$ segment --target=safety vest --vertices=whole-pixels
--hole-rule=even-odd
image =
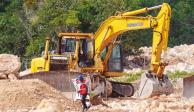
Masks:
[[[85,84],[81,84],[80,86],[80,90],[79,91],[81,95],[86,95],[88,91],[87,89],[87,85]]]

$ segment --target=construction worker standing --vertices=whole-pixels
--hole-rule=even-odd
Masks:
[[[88,88],[86,84],[85,83],[85,82],[83,74],[80,74],[78,77],[78,81],[80,82],[80,86],[79,91],[78,91],[81,96],[82,107],[84,108],[82,108],[83,110],[82,109],[83,112],[89,108],[88,106],[87,108],[86,102],[86,98],[88,94]]]

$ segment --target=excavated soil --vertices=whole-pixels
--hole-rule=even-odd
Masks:
[[[21,112],[27,112],[30,110],[34,110],[40,104],[42,100],[48,99],[52,99],[56,100],[60,103],[61,103],[64,110],[76,110],[76,106],[74,105],[72,101],[68,100],[62,93],[56,90],[50,86],[43,82],[39,80],[35,79],[32,79],[28,80],[17,80],[13,81],[5,80],[0,80],[0,112],[2,111],[9,112],[7,111],[16,112],[14,111]]]

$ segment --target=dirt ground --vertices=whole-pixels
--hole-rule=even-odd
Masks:
[[[73,103],[73,102],[69,100],[60,92],[56,90],[50,86],[43,82],[39,80],[29,79],[31,80],[17,80],[13,81],[5,80],[0,80],[0,112],[16,112],[14,111],[21,112],[27,112],[31,110],[33,110],[40,104],[42,100],[47,99],[54,99],[58,101],[62,104],[64,110],[75,110],[76,112],[76,107]]]
[[[65,97],[64,94],[56,90],[42,81],[33,79],[27,80],[18,80],[14,81],[4,80],[0,80],[0,112],[65,112],[79,112],[80,110],[80,103],[74,102],[73,102]],[[131,97],[109,98],[107,100],[103,100],[103,104],[95,105],[94,105],[87,111],[90,112],[194,112],[194,99],[187,99],[182,97],[182,80],[177,80],[173,82],[175,88],[175,92],[173,94],[166,96],[167,95],[156,96],[152,98],[144,99],[139,99]],[[53,111],[54,105],[56,108],[56,105],[60,105],[58,106],[63,110],[61,111]],[[42,107],[39,105],[43,105],[44,109],[41,109],[41,111],[34,111],[40,107]],[[47,100],[51,100],[53,102],[49,103],[48,104]]]

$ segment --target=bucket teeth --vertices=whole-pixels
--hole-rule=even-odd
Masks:
[[[160,94],[165,94],[167,95],[172,93],[173,91],[173,86],[169,79],[168,79],[167,75],[164,75],[162,79],[159,79],[157,76],[150,73],[144,73],[146,74],[142,74],[140,82],[140,85],[138,93],[138,97],[141,99],[148,98],[153,96],[162,95]]]

